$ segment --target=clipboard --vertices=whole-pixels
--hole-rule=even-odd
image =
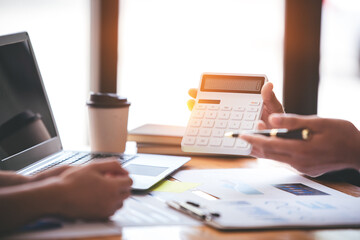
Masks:
[[[327,228],[354,227],[360,227],[360,199],[354,197],[338,198],[327,196],[321,197],[312,197],[305,199],[262,199],[240,200],[218,200],[210,201],[200,204],[188,201],[186,202],[172,201],[168,201],[167,205],[174,209],[197,219],[207,225],[220,230],[240,230],[263,229],[282,229]]]

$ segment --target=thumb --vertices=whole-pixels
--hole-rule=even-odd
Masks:
[[[313,129],[318,127],[316,123],[317,123],[317,121],[318,117],[310,116],[304,116],[293,114],[274,114],[270,115],[269,120],[270,124],[275,128],[286,128],[292,130],[292,129],[305,128],[309,128]]]
[[[197,89],[195,88],[191,88],[188,90],[188,94],[193,98],[196,98],[197,96]]]
[[[283,108],[281,104],[276,97],[274,92],[273,91],[273,84],[269,82],[267,82],[262,88],[261,93],[263,100],[263,102],[266,107],[268,112],[271,113],[282,113],[284,112]]]
[[[193,108],[195,104],[195,100],[193,99],[191,99],[187,101],[187,105],[189,110],[192,111]]]

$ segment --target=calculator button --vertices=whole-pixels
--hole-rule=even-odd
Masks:
[[[248,104],[251,106],[259,106],[260,104],[260,102],[258,101],[252,101]]]
[[[223,106],[222,105],[221,110],[226,111],[231,111],[232,109],[232,107],[228,106]]]
[[[205,129],[200,129],[199,134],[201,136],[206,137],[211,136],[211,129],[207,128],[203,128]]]
[[[241,129],[245,130],[249,130],[253,129],[254,123],[252,122],[248,122],[244,121],[243,123],[242,121],[241,128]]]
[[[227,121],[218,120],[217,122],[216,120],[215,127],[218,128],[225,129],[227,126]]]
[[[254,121],[256,118],[257,114],[253,113],[247,113],[246,112],[245,117],[244,119],[250,121]]]
[[[215,111],[210,111],[205,114],[205,118],[210,119],[215,119],[217,116],[217,112]]]
[[[232,113],[230,118],[234,120],[241,120],[243,117],[243,113],[234,112]]]
[[[237,139],[233,138],[224,138],[223,141],[223,146],[226,147],[233,147],[235,143],[235,140]]]
[[[189,130],[188,128],[187,135],[190,136],[197,136],[197,135],[199,131],[199,129],[197,128],[190,128]]]
[[[221,119],[228,120],[230,116],[230,112],[220,112],[219,115],[219,119]]]
[[[247,110],[249,112],[258,112],[259,108],[257,107],[248,107]]]
[[[245,141],[241,139],[237,139],[236,142],[235,146],[238,148],[244,148],[248,147],[248,143]]]
[[[210,110],[218,110],[219,108],[219,106],[217,105],[211,105],[207,108]]]
[[[193,137],[185,137],[184,142],[185,145],[194,145],[195,143],[195,139],[197,138]]]
[[[229,124],[229,128],[232,129],[239,129],[240,127],[240,121],[231,121]]]
[[[212,128],[214,125],[214,120],[204,120],[202,126],[203,127],[208,128]]]
[[[193,119],[192,121],[191,119],[190,126],[193,127],[200,127],[202,121],[201,120]]]
[[[209,139],[207,138],[198,138],[197,141],[197,145],[202,146],[207,146],[209,141]]]
[[[205,112],[203,111],[196,111],[193,113],[193,117],[198,119],[202,119],[204,116]]]
[[[224,137],[225,131],[221,129],[213,129],[212,134],[213,137],[220,137],[220,138]]]
[[[234,111],[243,112],[247,109],[246,108],[241,106],[237,106],[239,107],[235,107],[234,110]]]
[[[200,110],[205,110],[206,109],[206,105],[202,104],[197,104],[195,108],[195,109]]]
[[[208,145],[213,146],[221,146],[222,140],[221,138],[211,138],[210,140],[210,144]]]

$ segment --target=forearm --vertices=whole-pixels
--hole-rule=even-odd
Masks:
[[[1,188],[0,191],[0,233],[11,231],[31,221],[44,216],[58,214],[59,204],[58,194],[59,195],[57,180],[56,178],[49,178],[49,179],[42,181],[10,187]]]

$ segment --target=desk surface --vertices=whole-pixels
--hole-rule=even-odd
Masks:
[[[290,239],[360,239],[360,228],[356,229],[330,229],[308,230],[281,230],[259,231],[245,231],[223,232],[218,231],[206,226],[188,227],[190,226],[159,226],[157,227],[125,227],[121,236],[113,236],[97,238],[86,238],[89,239],[113,240],[126,239],[177,239],[188,240],[213,239],[223,239],[225,240],[240,239]],[[259,168],[277,165],[274,161],[260,160],[249,158],[209,158],[193,157],[191,161],[186,164],[182,169],[239,168]],[[360,188],[346,183],[315,180],[325,185],[353,196],[360,197]]]

